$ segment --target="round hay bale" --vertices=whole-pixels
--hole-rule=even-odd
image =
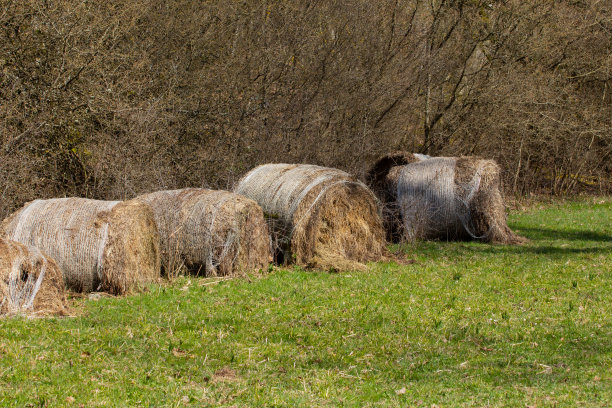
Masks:
[[[36,200],[27,204],[21,209],[3,221],[1,228],[10,239],[29,245],[37,247],[55,259],[63,272],[66,284],[70,289],[80,292],[105,291],[115,294],[126,293],[158,278],[160,269],[159,244],[159,236],[151,208],[143,203],[135,201],[102,201],[79,198],[60,198],[47,200]]]
[[[365,262],[383,259],[386,253],[384,232],[377,200],[373,193],[362,183],[349,174],[339,170],[312,165],[280,164],[265,164],[250,171],[238,183],[235,192],[255,200],[264,210],[272,233],[276,259],[278,263],[293,261],[301,265],[320,268],[334,268],[339,270],[365,269]]]
[[[369,170],[366,176],[366,182],[382,203],[382,208],[383,220],[388,239],[393,242],[398,242],[402,237],[403,232],[402,225],[402,218],[397,199],[397,184],[399,176],[399,172],[404,165],[416,162],[429,158],[430,156],[402,151],[397,151],[380,157]]]
[[[63,275],[55,261],[34,247],[28,247],[22,244],[2,238],[0,238],[0,315],[26,314],[41,315],[66,315],[68,310],[65,293]]]
[[[475,239],[493,243],[512,244],[524,242],[526,240],[513,233],[507,226],[505,208],[500,188],[500,169],[494,161],[473,157],[434,157],[390,168],[385,179],[389,191],[387,197],[396,197],[395,205],[401,215],[401,223],[398,227],[396,220],[390,221],[396,223],[395,227],[407,240],[422,239]]]
[[[162,264],[167,274],[173,273],[183,265],[192,273],[208,276],[223,276],[265,268],[271,261],[270,237],[261,207],[254,201],[227,191],[188,188],[180,190],[161,191],[143,195],[136,198],[151,206],[160,232]]]

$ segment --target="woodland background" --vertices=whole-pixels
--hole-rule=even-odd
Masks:
[[[73,195],[105,199],[127,199],[145,191],[190,186],[229,188],[251,167],[266,162],[305,162],[341,168],[362,177],[377,156],[399,149],[438,155],[479,155],[497,160],[502,167],[506,194],[524,195],[531,193],[572,194],[583,191],[606,194],[612,192],[612,7],[610,1],[460,0],[207,1],[175,0],[0,0],[0,215],[4,215],[31,199]]]

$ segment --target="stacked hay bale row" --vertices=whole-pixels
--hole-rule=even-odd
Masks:
[[[0,249],[0,275],[2,279],[0,297],[0,314],[43,310],[64,311],[65,298],[64,287],[77,292],[105,291],[114,294],[123,294],[139,289],[160,277],[161,255],[167,270],[173,263],[186,266],[190,271],[207,275],[227,275],[266,267],[271,258],[269,233],[261,208],[253,201],[229,192],[198,189],[186,189],[146,194],[133,201],[102,201],[79,198],[67,198],[32,201],[3,221],[0,227],[0,234],[14,241],[3,240]]]
[[[432,157],[402,152],[398,152],[383,157],[377,161],[368,174],[368,181],[386,205],[386,225],[391,239],[405,238],[409,240],[422,239],[475,239],[493,243],[514,244],[524,242],[524,238],[518,236],[509,229],[506,222],[505,209],[500,187],[500,169],[494,161],[473,157]]]
[[[160,233],[162,262],[166,273],[170,274],[184,266],[192,273],[207,276],[224,276],[264,268],[271,261],[269,233],[261,208],[253,200],[225,191],[189,188],[180,190],[163,191],[142,195],[136,199],[151,206]]]
[[[103,291],[121,295],[159,279],[161,261],[168,275],[184,266],[189,272],[206,276],[229,275],[263,268],[270,262],[272,249],[278,263],[294,262],[303,266],[338,270],[365,269],[365,262],[386,259],[385,232],[377,194],[385,205],[384,220],[389,238],[477,239],[499,243],[519,243],[524,241],[507,227],[500,187],[499,169],[495,162],[478,158],[434,157],[398,152],[383,157],[369,170],[368,181],[375,193],[351,175],[340,170],[312,165],[266,164],[251,170],[237,184],[235,193],[202,189],[187,189],[155,192],[124,202],[68,198],[32,201],[1,223],[0,233],[9,239],[0,239],[0,314],[34,311],[62,313],[66,311],[64,287],[80,292]]]
[[[280,164],[266,164],[253,169],[243,177],[235,188],[235,192],[255,200],[264,210],[272,233],[277,262],[282,263],[293,261],[300,265],[322,268],[347,269],[364,269],[364,262],[383,259],[385,249],[384,228],[380,218],[377,200],[370,190],[362,183],[349,174],[339,170],[312,165]]]

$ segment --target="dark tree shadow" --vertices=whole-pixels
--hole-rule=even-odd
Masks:
[[[557,240],[570,240],[587,241],[608,242],[612,242],[612,235],[592,231],[575,229],[569,230],[558,230],[547,228],[520,228],[520,233],[535,241],[540,239]]]
[[[593,246],[577,248],[575,247],[568,247],[545,245],[547,246],[492,246],[492,245],[487,248],[483,248],[479,250],[480,253],[501,254],[524,254],[547,255],[554,255],[561,256],[575,254],[612,254],[612,246]]]

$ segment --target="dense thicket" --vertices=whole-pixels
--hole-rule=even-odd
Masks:
[[[0,211],[2,215],[33,198],[73,194],[102,199],[122,199],[153,190],[193,186],[228,187],[254,165],[269,162],[304,162],[341,168],[362,175],[375,158],[391,150],[407,150],[439,155],[481,155],[499,161],[507,190],[520,194],[536,190],[560,194],[584,188],[609,189],[612,169],[611,90],[612,11],[609,2],[593,0],[572,1],[384,0],[197,2],[182,0],[111,0],[103,2],[84,0],[0,0]]]

